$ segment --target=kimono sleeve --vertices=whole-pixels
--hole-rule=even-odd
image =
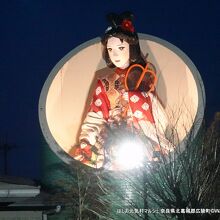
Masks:
[[[93,94],[93,98],[88,112],[84,121],[81,127],[81,130],[79,138],[79,146],[74,147],[71,154],[75,159],[91,167],[98,168],[102,167],[104,160],[104,152],[103,145],[104,141],[102,135],[105,129],[105,125],[108,119],[109,115],[110,103],[108,98],[104,87],[101,81],[102,80],[98,80],[95,90]]]

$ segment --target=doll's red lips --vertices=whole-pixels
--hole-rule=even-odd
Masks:
[[[115,62],[120,62],[120,60],[115,60]]]

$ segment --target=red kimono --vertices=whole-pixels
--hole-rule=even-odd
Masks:
[[[96,168],[102,167],[105,163],[105,151],[104,147],[106,131],[105,126],[114,123],[118,123],[121,121],[126,121],[127,127],[132,126],[138,131],[142,132],[145,136],[151,140],[154,146],[150,149],[146,149],[146,156],[150,161],[152,157],[153,148],[159,145],[166,149],[170,149],[170,143],[164,136],[164,132],[168,123],[165,112],[156,97],[151,93],[147,94],[146,92],[134,91],[130,91],[126,92],[124,87],[125,71],[126,70],[116,69],[113,73],[98,79],[89,110],[83,124],[82,125],[79,139],[80,145],[73,147],[70,153],[74,158],[89,166]]]

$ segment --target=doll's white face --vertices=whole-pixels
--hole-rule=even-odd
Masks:
[[[108,53],[111,60],[114,65],[119,68],[124,69],[128,67],[129,65],[129,56],[130,58],[129,51],[129,44],[125,41],[123,40],[122,42],[119,38],[115,37],[112,37],[108,39],[107,46]]]

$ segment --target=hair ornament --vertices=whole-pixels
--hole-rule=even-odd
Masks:
[[[131,12],[127,11],[120,14],[113,13],[109,13],[107,16],[107,19],[110,25],[106,30],[105,33],[109,32],[107,31],[117,30],[118,28],[122,30],[122,31],[129,32],[133,34],[135,31],[132,21],[134,16],[133,15]]]
[[[131,21],[132,20],[126,19],[125,18],[122,22],[121,27],[123,30],[134,33],[135,30],[133,25]]]

